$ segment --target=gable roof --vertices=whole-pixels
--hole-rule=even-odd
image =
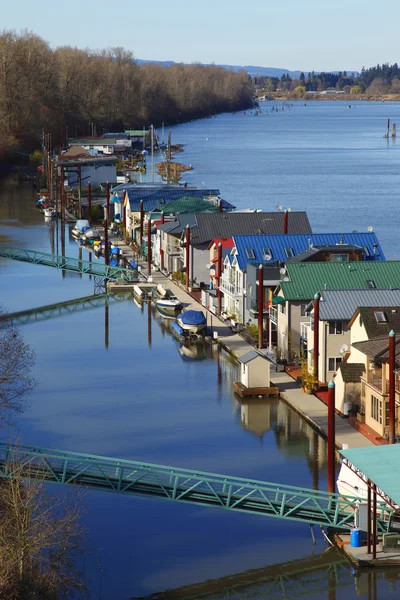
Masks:
[[[187,224],[192,228],[196,226],[196,215],[192,214],[178,214],[177,219],[158,226],[159,230],[172,235],[180,235],[185,231]]]
[[[214,243],[217,247],[221,242],[223,250],[224,249],[230,249],[232,248],[234,244],[232,236],[228,238],[216,238],[212,239],[208,247],[210,249]]]
[[[286,249],[291,249],[297,257],[308,258],[323,250],[334,252],[342,251],[348,253],[356,248],[361,249],[367,249],[364,253],[366,260],[385,260],[384,255],[374,232],[356,233],[305,233],[269,235],[256,235],[250,235],[234,235],[234,243],[238,251],[238,261],[241,269],[245,269],[248,262],[253,262],[257,264],[278,261],[285,262],[295,260],[289,259]],[[245,252],[245,248],[253,248],[255,256],[255,260],[248,260]],[[271,249],[271,260],[266,262],[264,255],[264,248]]]
[[[241,234],[275,234],[283,231],[283,225],[284,213],[280,212],[254,212],[250,213],[235,212],[210,214],[204,213],[197,215],[197,230],[192,232],[192,243],[196,244],[200,244],[211,241],[215,237],[226,238]],[[311,229],[306,212],[291,212],[288,221],[289,230],[296,232],[310,233]]]
[[[257,358],[264,358],[264,357],[260,355],[260,354],[253,350],[251,350],[242,356],[238,358],[239,362],[243,364],[246,364]]]
[[[400,289],[371,289],[325,290],[321,291],[321,299],[319,313],[320,319],[324,321],[337,320],[350,320],[359,306],[372,307],[377,305],[386,306],[392,306],[396,305],[400,307]]]
[[[387,335],[369,340],[358,342],[353,343],[352,346],[370,358],[379,359],[386,362],[389,358],[389,354],[388,350],[389,346],[388,337]],[[396,339],[395,346],[395,357],[397,363],[400,358],[400,339]]]
[[[361,318],[367,334],[368,339],[376,338],[381,336],[388,335],[392,329],[397,333],[400,333],[400,302],[395,306],[386,306],[360,307],[357,311]],[[375,315],[376,312],[383,312],[386,318],[386,322],[378,322]]]
[[[286,263],[286,269],[289,280],[280,282],[281,289],[286,300],[296,300],[300,299],[311,300],[318,291],[328,289],[369,289],[368,281],[372,281],[376,288],[386,289],[395,288],[400,288],[400,261],[373,261],[369,262],[360,261],[356,262],[318,262]]]
[[[125,188],[129,203],[132,212],[139,212],[140,208],[140,201],[143,200],[144,210],[147,212],[156,208],[167,205],[173,201],[186,197],[194,197],[202,199],[206,199],[211,197],[215,198],[219,196],[219,190],[203,189],[191,189],[180,187],[170,187],[167,183],[158,187],[139,187],[135,186]],[[221,198],[221,202],[223,210],[232,210],[236,207]]]
[[[90,158],[92,155],[80,145],[76,145],[69,147],[64,153],[59,156],[59,160],[63,160],[79,158]]]
[[[365,365],[361,363],[345,363],[341,362],[337,370],[341,372],[342,379],[345,383],[349,383],[360,382],[360,379],[365,370]]]
[[[189,214],[204,212],[218,212],[219,208],[218,204],[202,198],[191,196],[183,196],[183,197],[168,203],[166,207],[165,204],[160,204],[155,210],[160,212],[163,211],[166,215],[181,213]]]

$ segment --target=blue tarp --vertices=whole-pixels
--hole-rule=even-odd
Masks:
[[[205,323],[206,323],[206,317],[201,311],[189,310],[185,312],[180,314],[179,318],[183,321],[181,322],[187,325],[199,325]]]
[[[80,219],[82,220],[77,220],[75,224],[75,228],[79,231],[83,232],[90,228],[90,224],[88,220],[86,220]]]
[[[133,269],[138,269],[138,264],[136,263],[132,260],[129,261],[129,266]]]

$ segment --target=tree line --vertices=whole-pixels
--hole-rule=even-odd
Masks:
[[[400,69],[396,62],[392,65],[386,64],[376,66],[366,69],[363,67],[361,72],[358,76],[353,73],[349,74],[345,71],[336,73],[329,73],[325,72],[315,73],[314,71],[307,74],[301,73],[299,78],[291,77],[287,74],[283,74],[281,78],[271,77],[258,77],[253,80],[255,87],[262,88],[269,92],[283,91],[288,92],[292,92],[299,88],[304,88],[304,91],[323,91],[329,89],[333,89],[347,93],[368,94],[400,93]]]
[[[66,127],[75,135],[90,135],[92,122],[98,134],[104,130],[119,131],[129,128],[140,128],[151,123],[158,127],[163,122],[173,124],[222,112],[241,110],[249,107],[253,104],[251,80],[244,71],[236,73],[216,66],[188,65],[175,64],[167,67],[151,64],[137,65],[131,52],[120,47],[96,51],[67,47],[52,49],[46,41],[29,31],[19,32],[4,30],[0,33],[0,150],[15,145],[33,147],[38,141],[43,130],[51,134],[54,142],[61,142]]]

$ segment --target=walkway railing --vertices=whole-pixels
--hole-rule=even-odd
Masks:
[[[302,521],[347,530],[354,526],[354,514],[357,498],[286,485],[159,465],[29,446],[9,446],[3,443],[0,447],[0,477],[11,478],[22,473],[24,477],[36,478],[59,484],[79,484],[86,487],[133,495],[160,498],[171,501],[196,504],[239,512],[243,512],[289,520]],[[388,531],[393,511],[383,501],[378,506],[378,527],[380,531]],[[17,468],[14,456],[19,460]]]
[[[47,266],[67,271],[98,276],[110,280],[114,280],[122,278],[126,281],[131,281],[137,272],[130,269],[106,265],[98,262],[93,262],[59,255],[55,255],[43,252],[0,244],[0,257],[25,262]]]

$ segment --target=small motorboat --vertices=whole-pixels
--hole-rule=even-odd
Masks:
[[[75,225],[71,232],[71,233],[74,237],[79,238],[88,230],[91,228],[88,220],[81,219],[76,221]]]
[[[163,316],[167,318],[176,318],[177,314],[181,312],[182,308],[181,302],[170,290],[166,289],[160,284],[157,287],[157,293],[155,301],[158,312]]]
[[[55,208],[51,207],[46,207],[48,208],[44,208],[44,216],[48,218],[53,218],[56,216],[56,212]]]
[[[179,314],[177,317],[177,322],[180,327],[186,332],[193,333],[197,333],[203,330],[206,326],[206,318],[202,311],[189,310]]]

